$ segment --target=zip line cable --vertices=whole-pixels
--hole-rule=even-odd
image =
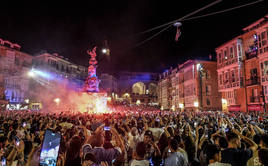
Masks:
[[[237,9],[248,6],[265,1],[263,0],[259,0],[257,1],[256,1],[242,5],[226,9],[219,11],[206,14],[198,16],[187,18],[188,17],[194,14],[211,6],[219,2],[217,1],[216,1],[208,5],[193,12],[185,16],[178,19],[164,24],[150,29],[139,33],[135,35],[137,35],[144,34],[155,30],[161,28],[165,26],[167,27],[156,33],[150,37],[135,45],[133,48],[137,47],[141,45],[154,38],[161,33],[168,29],[174,23],[178,21],[185,21],[192,20],[205,17],[214,15],[226,12]],[[170,26],[166,26],[168,25]]]
[[[190,17],[190,16],[195,14],[214,5],[222,1],[223,0],[218,0],[216,1],[215,1],[203,7],[188,14],[180,18],[169,22],[153,28],[147,30],[136,34],[137,35],[138,35],[150,32],[157,29],[167,26],[171,24],[174,24],[176,22],[181,21],[188,17]]]
[[[147,32],[143,32],[141,33],[146,33],[150,31],[164,27],[165,28],[160,31],[156,33],[150,37],[135,45],[133,48],[137,47],[152,39],[169,28],[170,27],[176,22],[184,19],[199,12],[212,6],[222,1],[223,0],[219,0],[215,1],[203,7],[188,14],[178,19],[164,24],[159,26],[146,31]],[[168,26],[166,27],[164,26]]]
[[[213,15],[226,12],[237,9],[248,6],[265,1],[263,0],[257,0],[259,1],[255,1],[247,4],[242,5],[227,9],[211,13],[206,14],[199,16],[192,17],[188,18],[181,19],[181,18],[170,22],[168,23],[163,24],[159,26],[152,28],[142,32],[140,32],[134,35],[135,36],[147,33],[163,27],[164,26],[169,25],[167,24],[171,24],[178,21],[190,20],[204,17]]]
[[[158,35],[166,30],[172,26],[173,25],[170,25],[166,27],[160,31],[156,33],[150,37],[135,45],[133,48],[137,47],[143,44],[152,39]]]
[[[263,1],[265,0],[259,0],[257,1],[243,5],[238,6],[231,8],[215,12],[202,15],[193,17],[187,18],[181,21],[186,21],[195,19],[204,17],[213,15],[222,13],[237,9],[248,6],[258,3]]]

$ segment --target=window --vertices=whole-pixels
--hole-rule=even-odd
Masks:
[[[231,72],[231,76],[232,82],[235,82],[235,73],[233,69]]]
[[[265,31],[263,32],[259,35],[259,49],[258,47],[259,51],[260,54],[263,53],[264,49],[267,44],[267,40],[266,33]]]
[[[208,71],[206,71],[206,79],[209,79],[210,77],[210,72]]]
[[[258,95],[258,89],[254,89],[254,96],[257,97]]]
[[[224,53],[224,59],[227,60],[228,59],[227,54],[227,50],[225,50]]]
[[[210,105],[211,104],[209,98],[207,98],[207,105]]]
[[[233,46],[231,46],[230,49],[230,58],[233,58]]]
[[[265,31],[261,33],[261,39],[265,39]]]
[[[219,59],[219,63],[223,62],[222,61],[222,54],[220,52],[218,55]]]
[[[241,57],[242,55],[241,47],[239,43],[238,48],[238,56]]]
[[[250,70],[251,78],[252,79],[253,79],[257,77],[257,68],[252,69]]]
[[[210,85],[206,85],[206,95],[211,95],[211,86]]]
[[[228,83],[229,79],[228,81],[228,72],[226,72],[225,75],[225,79],[224,83]]]

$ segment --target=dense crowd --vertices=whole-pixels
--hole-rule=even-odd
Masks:
[[[1,164],[4,166],[5,162],[7,166],[38,166],[40,161],[40,155],[45,134],[48,130],[61,135],[57,159],[55,163],[49,162],[42,164],[48,166],[52,165],[63,166],[78,166],[115,165],[146,166],[151,165],[158,166],[162,165],[169,166],[216,166],[220,165],[227,166],[257,166],[261,165],[268,166],[268,120],[264,115],[239,113],[235,114],[216,112],[202,112],[198,113],[190,112],[177,112],[161,111],[151,108],[116,106],[116,111],[110,114],[93,114],[79,113],[75,114],[63,113],[54,114],[26,111],[7,111],[1,112],[0,121],[0,155],[2,160]]]

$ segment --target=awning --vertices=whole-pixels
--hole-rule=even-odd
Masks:
[[[240,105],[236,105],[234,106],[230,106],[228,107],[228,111],[240,111]]]
[[[262,105],[258,104],[253,105],[253,104],[249,105],[248,106],[248,111],[261,111],[262,109]]]

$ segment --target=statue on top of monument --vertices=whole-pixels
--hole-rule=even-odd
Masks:
[[[87,52],[90,56],[91,54],[91,57],[95,58],[96,56],[96,47],[97,49],[96,45],[91,51],[87,50]]]

